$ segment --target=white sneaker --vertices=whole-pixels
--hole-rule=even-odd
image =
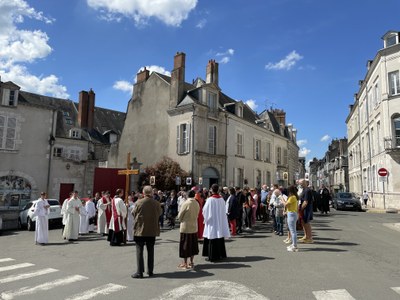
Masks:
[[[294,245],[289,245],[291,246],[287,247],[287,251],[292,252],[297,252],[298,250],[298,248],[293,246]]]

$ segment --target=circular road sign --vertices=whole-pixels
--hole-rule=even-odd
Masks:
[[[378,175],[383,177],[388,175],[388,173],[387,169],[383,168],[380,168],[378,171]]]

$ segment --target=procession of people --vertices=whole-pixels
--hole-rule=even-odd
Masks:
[[[256,220],[262,223],[271,222],[273,234],[283,236],[287,230],[287,237],[283,242],[289,245],[286,251],[299,252],[298,243],[313,243],[311,223],[314,212],[318,209],[323,213],[329,213],[330,192],[326,187],[322,186],[319,192],[315,192],[306,179],[300,179],[297,184],[284,188],[275,184],[269,186],[264,184],[261,189],[245,187],[221,187],[214,183],[209,189],[194,186],[188,191],[162,191],[148,185],[143,187],[141,192],[132,192],[124,201],[124,189],[117,189],[112,197],[109,191],[96,192],[95,197],[82,201],[79,197],[78,191],[71,192],[69,197],[62,204],[62,237],[68,242],[78,241],[81,236],[92,233],[107,237],[110,246],[120,246],[132,243],[136,244],[137,270],[131,278],[143,278],[145,270],[144,257],[144,245],[147,250],[147,273],[149,277],[154,276],[154,257],[156,237],[160,235],[161,229],[173,231],[178,220],[180,235],[178,249],[178,255],[182,260],[177,269],[184,270],[194,269],[194,257],[200,253],[199,245],[203,244],[201,254],[206,261],[215,262],[225,260],[228,256],[225,240],[255,230]],[[44,191],[36,203],[34,214],[37,218],[35,237],[36,244],[43,245],[48,244],[48,222],[47,217],[49,208]],[[302,238],[297,239],[297,224],[301,224],[304,234]],[[168,229],[164,229],[164,221],[168,222]]]

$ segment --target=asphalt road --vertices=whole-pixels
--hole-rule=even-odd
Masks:
[[[81,237],[78,242],[66,243],[61,237],[60,229],[50,229],[50,244],[45,246],[34,246],[34,232],[20,231],[9,231],[0,236],[0,299],[261,299],[400,299],[400,214],[380,214],[360,212],[337,212],[333,210],[329,216],[316,214],[313,222],[314,244],[299,244],[299,253],[287,252],[283,238],[271,233],[271,225],[258,222],[254,231],[245,233],[240,237],[230,239],[226,243],[229,258],[219,263],[206,262],[202,256],[195,257],[195,270],[182,271],[177,269],[179,262],[178,252],[179,230],[163,230],[156,243],[155,278],[134,279],[130,277],[136,267],[134,244],[118,247],[110,247],[104,238],[94,234]]]

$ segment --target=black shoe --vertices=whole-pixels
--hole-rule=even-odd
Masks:
[[[153,272],[149,272],[148,275],[150,277],[154,277],[155,276]]]
[[[138,279],[141,278],[139,279],[143,278],[143,274],[137,273],[135,273],[130,276],[135,279]]]

